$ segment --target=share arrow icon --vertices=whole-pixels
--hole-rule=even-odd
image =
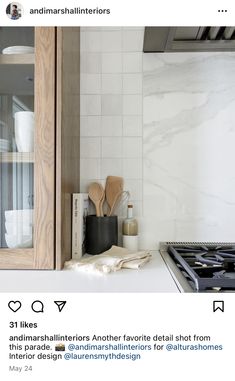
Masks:
[[[65,301],[54,301],[54,302],[57,306],[59,310],[60,313],[62,311],[64,307],[67,302]]]

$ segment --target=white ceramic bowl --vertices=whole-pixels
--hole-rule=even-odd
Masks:
[[[34,53],[34,47],[30,46],[9,46],[11,47],[7,47],[2,50],[2,54],[21,54]]]
[[[17,224],[19,223],[24,225],[28,225],[33,223],[33,209],[24,209],[22,210],[9,210],[5,211],[5,221],[8,222]]]
[[[33,226],[31,222],[25,223],[24,221],[23,225],[21,221],[16,221],[18,222],[5,222],[5,225],[6,233],[10,235],[31,235],[32,233]]]
[[[34,152],[34,125],[35,123],[34,112],[28,111],[19,111],[14,114],[15,122],[14,124],[15,128],[15,140],[18,151],[19,152]]]
[[[20,236],[14,235],[5,234],[5,238],[8,248],[29,248],[33,247],[33,239],[32,235],[24,235]]]

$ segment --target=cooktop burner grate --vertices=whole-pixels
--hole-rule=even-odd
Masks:
[[[173,246],[208,246],[206,247],[215,246],[224,246],[228,247],[229,246],[234,246],[235,248],[235,242],[213,242],[189,241],[191,242],[183,241],[168,241],[164,242],[160,242],[160,249],[164,247]]]
[[[190,283],[193,284],[195,290],[200,291],[216,288],[223,289],[235,290],[235,243],[213,242],[166,242],[164,244],[169,254],[181,272]]]

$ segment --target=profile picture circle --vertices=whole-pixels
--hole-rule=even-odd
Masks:
[[[6,8],[6,13],[8,17],[12,20],[17,20],[21,18],[22,17],[23,9],[22,5],[21,4],[16,2],[12,2],[11,4],[10,2]]]

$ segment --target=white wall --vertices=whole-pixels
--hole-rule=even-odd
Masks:
[[[140,224],[140,236],[141,247],[155,249],[160,241],[234,241],[235,211],[235,68],[235,53],[200,53],[142,54],[144,28],[81,28],[81,191],[87,191],[87,184],[95,180],[104,183],[106,176],[111,174],[124,177],[126,189],[130,190]]]

